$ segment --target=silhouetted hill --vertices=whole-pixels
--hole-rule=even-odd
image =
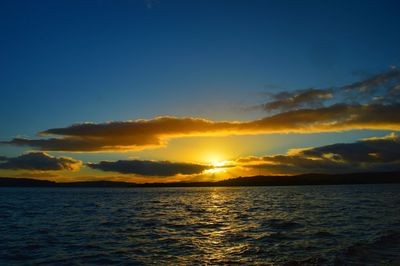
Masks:
[[[62,187],[131,187],[135,185],[135,183],[124,182],[110,181],[85,181],[83,182],[75,182],[61,183],[57,183],[57,186]]]
[[[337,174],[307,174],[288,176],[261,176],[241,177],[220,181],[215,184],[226,186],[276,186],[299,185],[324,185],[347,184],[364,184],[387,183],[400,183],[400,172],[380,172],[378,173],[359,173]]]
[[[58,183],[52,181],[38,180],[26,178],[12,178],[0,177],[0,186],[19,187],[116,187],[114,188],[123,187],[199,187],[222,186],[279,186],[302,185],[328,185],[351,184],[369,184],[392,183],[400,183],[400,172],[380,172],[378,173],[360,173],[338,174],[307,174],[288,176],[259,176],[241,177],[215,182],[186,182],[164,183],[146,183],[142,184],[125,182],[105,181],[90,181],[80,182]]]
[[[0,186],[6,186],[25,187],[36,187],[38,186],[43,187],[56,186],[57,184],[56,182],[44,180],[38,180],[26,178],[12,178],[0,177]]]

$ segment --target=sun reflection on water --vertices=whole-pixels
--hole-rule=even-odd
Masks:
[[[193,238],[192,240],[201,253],[206,255],[205,260],[211,262],[226,261],[233,254],[239,254],[247,250],[249,244],[244,242],[240,243],[231,240],[245,227],[235,219],[240,214],[230,208],[235,198],[225,192],[223,188],[214,188],[207,196],[206,201],[203,205],[202,216],[198,221],[201,225],[201,229],[197,231],[202,237]]]

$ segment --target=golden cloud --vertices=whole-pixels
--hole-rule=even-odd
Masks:
[[[92,152],[103,151],[119,151],[136,150],[164,146],[170,138],[193,136],[237,135],[252,134],[291,133],[313,133],[365,129],[388,130],[396,131],[400,130],[400,104],[385,105],[381,104],[373,105],[359,105],[337,104],[332,106],[313,109],[305,109],[290,111],[256,120],[246,122],[228,121],[214,121],[198,118],[159,117],[147,120],[135,120],[103,123],[99,124],[90,123],[76,124],[68,127],[49,129],[39,133],[40,137],[51,137],[46,139],[35,139],[15,138],[9,141],[4,141],[0,143],[21,146],[31,146],[46,151]]]

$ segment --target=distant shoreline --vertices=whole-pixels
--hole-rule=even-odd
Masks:
[[[370,173],[358,173],[336,174],[306,174],[287,176],[260,176],[240,177],[214,182],[184,182],[162,183],[138,183],[111,181],[89,181],[60,183],[46,180],[40,180],[29,178],[16,178],[0,177],[0,187],[108,187],[112,188],[147,187],[227,187],[250,186],[285,186],[318,185],[332,185],[355,184],[369,184],[400,183],[400,172],[374,172]]]

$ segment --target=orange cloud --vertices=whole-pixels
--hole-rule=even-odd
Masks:
[[[197,118],[160,117],[147,120],[135,120],[97,124],[90,123],[76,124],[68,127],[49,129],[38,134],[43,137],[51,136],[47,139],[30,139],[18,138],[0,143],[22,146],[30,146],[46,151],[94,152],[99,151],[122,151],[143,149],[162,146],[166,144],[169,139],[190,136],[238,135],[249,134],[294,133],[310,133],[365,129],[390,130],[396,131],[400,130],[400,104],[353,105],[343,104],[337,104],[332,106],[313,109],[303,109],[285,112],[257,120],[246,122],[226,121],[220,122]]]

